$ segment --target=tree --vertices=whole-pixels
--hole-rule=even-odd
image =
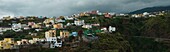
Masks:
[[[166,17],[156,17],[152,18],[149,18],[149,19],[145,21],[145,24],[143,28],[144,32],[143,36],[144,35],[146,36],[159,37],[166,38],[170,38],[170,36],[168,34],[168,30],[169,30],[168,26],[169,26],[167,22],[166,21]]]
[[[122,35],[120,33],[110,34],[104,33],[106,34],[102,33],[101,34],[97,34],[97,35],[99,38],[99,39],[93,42],[89,43],[88,44],[77,48],[77,50],[79,50],[81,52],[82,51],[87,52],[85,51],[91,52],[95,51],[96,52],[109,52],[107,51],[114,52],[112,51],[117,52],[115,51],[120,52],[133,52],[133,51],[128,41],[124,39]],[[92,45],[90,47],[87,45]]]

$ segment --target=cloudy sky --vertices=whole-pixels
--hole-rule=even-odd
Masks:
[[[103,12],[110,12],[123,13],[133,11],[147,7],[160,6],[165,6],[170,5],[170,0],[0,0],[0,17],[5,15],[22,16],[27,16],[31,15],[40,16],[59,16],[61,15],[68,16],[72,14],[86,11],[95,10],[99,10]]]

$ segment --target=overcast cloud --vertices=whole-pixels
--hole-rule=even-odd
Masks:
[[[147,7],[160,6],[165,6],[170,5],[170,0],[0,0],[0,17],[5,15],[22,16],[27,16],[31,15],[40,16],[59,16],[63,15],[66,16],[76,13],[85,12],[83,11],[99,10],[103,12],[110,12],[123,13],[133,11]]]

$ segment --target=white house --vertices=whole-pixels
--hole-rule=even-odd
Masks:
[[[120,13],[122,14],[114,14],[117,16],[127,16],[129,14],[124,14]]]
[[[100,29],[103,31],[107,31],[107,29],[108,28],[104,27]]]
[[[95,19],[97,17],[92,17],[92,19]]]
[[[56,37],[47,37],[46,40],[47,42],[54,43],[58,40],[57,39]]]
[[[90,24],[86,25],[83,25],[82,28],[88,28],[86,29],[92,28],[92,25],[88,25]]]
[[[103,13],[99,13],[101,12],[97,13],[99,15],[103,15]]]
[[[140,17],[140,16],[136,14],[132,14],[134,15],[131,15],[131,17],[135,17],[136,18]]]
[[[31,44],[33,44],[38,42],[39,40],[39,38],[34,38],[30,40],[27,41]]]
[[[17,31],[15,32],[21,31],[22,26],[21,23],[17,23],[19,24],[12,24],[12,30]]]
[[[17,45],[21,45],[23,43],[21,41],[17,41]]]
[[[55,19],[57,21],[54,21],[58,23],[61,22],[65,22],[65,20],[59,19]]]
[[[72,17],[64,16],[65,20],[73,20],[75,18]]]
[[[44,38],[39,39],[40,42],[43,42],[47,40]]]
[[[149,15],[149,17],[156,17],[156,15]]]
[[[42,31],[42,29],[35,29],[35,31]]]
[[[48,24],[46,24],[45,27],[52,27],[52,25]]]
[[[65,22],[65,20],[57,20],[57,22]]]
[[[36,43],[32,40],[29,40],[30,45],[31,44]]]
[[[31,36],[37,36],[37,33],[30,33]]]
[[[78,20],[74,21],[74,23],[76,26],[80,26],[85,24],[84,21],[85,20]]]
[[[116,28],[111,26],[109,26],[109,32],[117,31],[116,30]]]
[[[66,26],[68,26],[73,25],[71,23],[67,23]]]
[[[61,44],[58,44],[57,39],[59,37],[56,37],[56,30],[50,30],[46,32],[45,33],[45,37],[47,42],[50,43],[50,48],[61,47],[59,45]],[[59,43],[60,43],[60,42],[59,41]]]
[[[100,24],[90,24],[93,26],[100,26]]]
[[[40,40],[38,39],[40,38],[33,38],[33,42],[34,40],[35,42]]]
[[[144,16],[149,15],[149,13],[148,12],[144,12],[143,15]]]
[[[19,24],[12,24],[12,28],[17,28],[17,29],[22,27],[21,23],[17,23]]]
[[[26,30],[31,29],[29,27],[25,27],[22,29]]]
[[[116,13],[112,12],[113,13],[108,13],[111,15],[116,15]]]
[[[54,44],[58,47],[62,47],[62,41],[60,36],[57,37],[57,42]]]

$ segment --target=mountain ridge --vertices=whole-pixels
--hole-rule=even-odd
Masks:
[[[168,6],[158,6],[152,7],[148,7],[134,11],[133,11],[128,14],[140,14],[146,12],[154,12],[163,11],[170,10],[170,5]]]

